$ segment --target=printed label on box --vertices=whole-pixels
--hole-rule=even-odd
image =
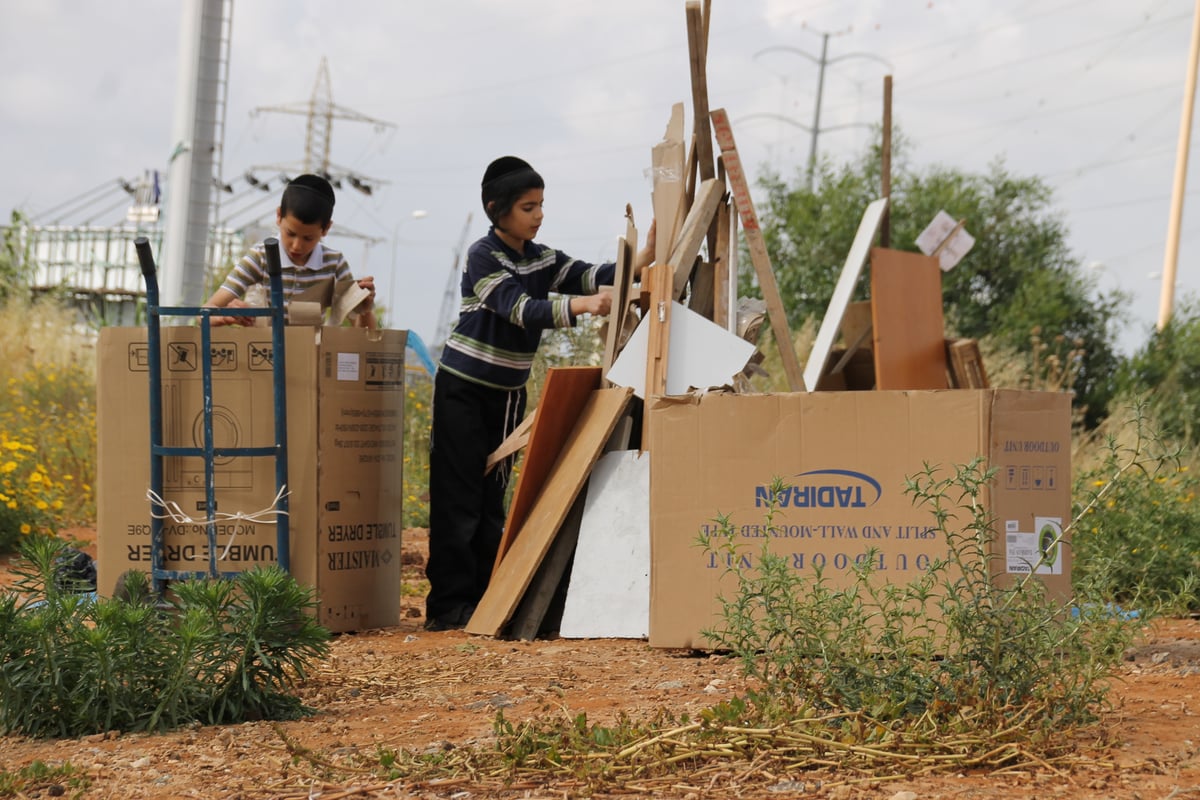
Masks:
[[[1006,526],[1006,572],[1016,574],[1028,574],[1032,571],[1037,574],[1062,575],[1062,530],[1061,519],[1056,517],[1035,517],[1035,533],[1025,533],[1013,530],[1012,520]]]
[[[337,355],[337,381],[358,381],[360,373],[360,355],[357,353],[339,352]]]

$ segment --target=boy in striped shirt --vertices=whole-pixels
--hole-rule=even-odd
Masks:
[[[335,283],[353,279],[348,263],[341,252],[325,246],[322,242],[330,227],[336,197],[328,180],[314,174],[304,174],[290,181],[285,188],[277,212],[283,288],[285,303],[295,299],[311,299],[321,303],[323,314],[333,301]],[[264,243],[260,241],[253,246],[230,272],[222,285],[206,303],[206,308],[247,307],[246,293],[253,285],[269,283]],[[357,327],[376,328],[373,308],[375,292],[373,278],[369,276],[357,281],[357,285],[371,293],[352,313]],[[238,324],[248,326],[254,325],[254,318],[212,316],[212,325]]]

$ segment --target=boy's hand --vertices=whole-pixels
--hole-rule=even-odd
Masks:
[[[370,297],[358,306],[361,310],[367,310],[373,308],[375,297],[375,288],[373,276],[367,276],[357,281],[357,285],[361,288],[370,291]]]
[[[612,303],[611,293],[602,289],[597,294],[577,296],[571,299],[571,311],[577,315],[586,313],[596,315],[609,315]]]
[[[245,327],[249,327],[255,325],[255,318],[251,317],[218,316],[214,315],[210,317],[210,324],[214,326],[235,325],[239,325]],[[245,302],[236,298],[229,301],[225,307],[231,307],[242,308],[251,307]]]

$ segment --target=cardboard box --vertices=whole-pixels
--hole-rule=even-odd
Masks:
[[[318,590],[320,623],[335,632],[394,625],[400,621],[405,332],[292,326],[285,332],[290,572],[300,583]],[[99,592],[109,596],[126,569],[150,570],[151,547],[149,372],[146,328],[109,328],[101,330],[98,352],[98,462],[97,503]],[[212,330],[214,440],[217,447],[274,446],[273,350],[269,328],[218,327]],[[273,455],[215,459],[218,571],[229,572],[278,563],[274,517],[271,513],[277,491]],[[162,327],[163,440],[166,446],[203,446],[203,404],[199,327]],[[164,499],[176,503],[186,520],[164,520],[164,549],[167,570],[207,571],[209,567],[203,458],[167,457],[164,464]]]
[[[1039,533],[1061,530],[1070,520],[1070,397],[1065,393],[989,390],[830,392],[753,395],[725,394],[656,398],[651,405],[651,562],[650,645],[660,647],[705,648],[712,645],[700,632],[719,626],[719,596],[733,597],[737,581],[721,561],[697,546],[698,535],[720,515],[728,515],[752,558],[761,550],[772,481],[779,477],[792,487],[780,501],[775,523],[781,535],[769,538],[771,552],[788,554],[797,569],[811,574],[814,562],[823,564],[823,573],[833,586],[850,585],[849,566],[872,547],[878,551],[876,579],[897,583],[908,582],[947,550],[944,537],[933,535],[933,516],[904,492],[905,479],[923,471],[925,465],[938,466],[943,477],[980,456],[999,472],[982,500],[995,519],[997,556],[990,561],[997,581],[1028,573],[1038,561]],[[1062,599],[1070,596],[1071,551],[1066,541],[1054,551],[1055,561],[1036,570],[1051,596]]]

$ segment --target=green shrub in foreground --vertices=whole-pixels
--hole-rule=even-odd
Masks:
[[[42,737],[70,737],[111,730],[134,731],[163,730],[191,722],[218,724],[265,718],[292,719],[307,711],[289,690],[304,676],[312,661],[327,653],[329,633],[314,621],[314,595],[277,567],[251,569],[231,580],[195,580],[174,583],[168,607],[156,603],[143,573],[128,574],[123,599],[95,599],[55,580],[55,564],[66,545],[49,537],[31,537],[22,544],[17,592],[0,596],[0,732]]]
[[[51,796],[68,796],[73,798],[82,796],[91,782],[84,773],[67,762],[57,766],[50,766],[41,761],[35,761],[27,766],[11,772],[0,767],[0,797],[39,797],[43,792]]]
[[[1072,530],[1076,592],[1102,604],[1115,604],[1128,609],[1164,609],[1175,612],[1200,611],[1200,501],[1196,500],[1200,478],[1183,459],[1183,448],[1160,437],[1150,416],[1153,405],[1143,401],[1133,403],[1127,410],[1127,415],[1105,439],[1098,465],[1080,473],[1075,482],[1076,523]]]
[[[1074,613],[1072,608],[1049,600],[1036,577],[1000,586],[990,575],[990,544],[995,531],[980,499],[991,477],[975,462],[942,479],[932,467],[909,481],[908,492],[929,511],[946,546],[945,556],[907,584],[887,584],[873,575],[874,552],[866,550],[845,586],[835,587],[824,573],[802,574],[766,546],[749,559],[727,519],[701,545],[724,556],[738,582],[735,592],[722,598],[721,625],[705,632],[719,649],[727,649],[742,661],[744,671],[755,685],[744,713],[748,722],[775,723],[817,715],[849,720],[865,730],[913,727],[940,736],[978,732],[989,747],[994,732],[1006,730],[1037,747],[1054,747],[1062,731],[1094,722],[1106,699],[1108,677],[1140,622],[1100,613]],[[770,508],[767,519],[768,529],[777,509]]]

